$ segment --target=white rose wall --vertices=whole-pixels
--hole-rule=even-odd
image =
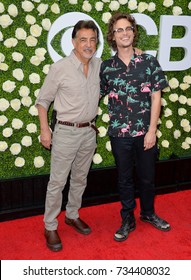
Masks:
[[[162,94],[162,110],[158,126],[157,134],[159,151],[157,165],[157,185],[162,186],[179,188],[182,183],[185,187],[190,180],[191,182],[189,168],[191,157],[191,24],[191,1],[185,0],[155,0],[151,1],[121,0],[116,1],[106,0],[84,0],[30,0],[0,0],[0,160],[0,187],[1,213],[12,210],[28,208],[28,213],[34,208],[43,209],[44,196],[49,173],[50,157],[50,152],[42,147],[39,141],[39,122],[35,102],[37,96],[51,64],[70,53],[72,46],[70,41],[72,28],[77,20],[91,18],[96,22],[100,30],[100,44],[96,55],[106,60],[112,53],[105,40],[108,20],[115,11],[127,12],[133,14],[139,26],[139,35],[137,47],[156,56],[161,64],[169,84]],[[103,189],[103,181],[109,182],[105,187],[105,192],[92,190],[90,186],[85,195],[85,201],[92,197],[98,197],[106,195],[115,196],[116,192],[116,186],[114,186],[116,175],[115,165],[107,132],[109,117],[107,111],[107,97],[101,100],[98,110],[97,125],[99,132],[97,139],[98,146],[93,159],[88,185],[95,184],[95,178],[100,178],[98,185]],[[52,106],[49,112],[49,120],[52,112]],[[163,174],[168,169],[168,177]],[[15,189],[18,194],[11,193]]]

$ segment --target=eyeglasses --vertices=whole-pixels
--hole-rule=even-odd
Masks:
[[[123,32],[127,32],[134,31],[134,27],[132,26],[128,26],[125,28],[118,28],[113,30],[113,34],[115,32],[119,33],[119,34]]]

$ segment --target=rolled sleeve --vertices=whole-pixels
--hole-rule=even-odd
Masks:
[[[41,105],[42,106],[48,111],[50,105],[53,101],[55,98],[58,88],[58,81],[56,77],[56,71],[54,66],[53,64],[50,68],[50,69],[47,76],[46,77],[38,95],[35,104],[35,106]]]

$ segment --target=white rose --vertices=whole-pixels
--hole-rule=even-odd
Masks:
[[[137,1],[135,0],[129,0],[128,4],[128,8],[131,10],[133,10],[137,9]]]
[[[40,89],[36,89],[38,90],[35,90],[34,95],[37,99],[37,97],[40,91]]]
[[[11,17],[16,17],[18,15],[18,11],[17,6],[14,5],[14,4],[10,4],[12,5],[9,5],[8,10],[9,15],[13,16]]]
[[[42,27],[37,24],[35,24],[30,27],[30,31],[31,35],[35,37],[39,37],[41,35],[42,31]]]
[[[93,159],[93,163],[96,164],[100,164],[102,162],[102,158],[100,154],[96,153],[95,155],[94,153]]]
[[[185,91],[186,90],[191,87],[190,86],[190,85],[186,83],[181,83],[180,85],[180,89]]]
[[[161,106],[165,107],[167,105],[167,101],[163,98],[161,98]]]
[[[32,101],[31,97],[27,96],[26,96],[22,98],[21,102],[24,106],[29,107],[30,107],[31,103],[32,105]]]
[[[33,55],[30,59],[30,63],[36,66],[39,66],[42,61],[38,58],[40,57],[34,56]]]
[[[36,21],[35,17],[31,15],[27,15],[25,18],[26,22],[31,25],[33,25],[37,22]]]
[[[138,5],[138,12],[141,13],[143,13],[146,9],[147,11],[148,5],[148,4],[144,2],[140,2]]]
[[[59,14],[60,13],[60,9],[58,5],[59,4],[54,3],[51,7],[51,11],[56,14]]]
[[[2,53],[0,53],[0,62],[4,62],[5,59],[5,55]]]
[[[44,65],[43,68],[42,72],[47,75],[49,71],[50,65],[51,64],[46,64],[48,65]]]
[[[190,107],[191,105],[191,98],[188,98],[187,101],[187,103]]]
[[[45,165],[43,164],[45,163],[43,157],[41,156],[37,156],[39,157],[35,157],[34,160],[34,165],[36,168],[40,168]]]
[[[96,2],[95,7],[96,10],[98,11],[102,11],[103,9],[103,3],[99,1],[100,2]]]
[[[111,4],[110,2],[109,7],[111,11],[117,11],[120,7],[120,5],[118,1],[111,1]]]
[[[166,108],[164,112],[164,116],[167,117],[171,116],[172,114],[172,110],[168,108]]]
[[[170,129],[173,127],[173,124],[171,120],[167,120],[166,122],[166,126],[169,130]]]
[[[9,108],[9,101],[8,101],[4,98],[0,98],[0,111],[4,112],[5,111]]]
[[[156,4],[152,2],[151,1],[148,5],[148,11],[151,12],[155,11],[156,9]]]
[[[46,55],[47,50],[44,48],[37,48],[35,51],[36,56],[38,56],[43,62],[44,58],[45,53]]]
[[[37,109],[34,105],[30,107],[29,112],[32,116],[38,116],[38,110]]]
[[[170,86],[166,87],[163,89],[162,88],[162,92],[170,92],[170,87],[168,87]]]
[[[15,143],[13,144],[12,144],[10,148],[10,152],[14,155],[18,155],[21,151],[21,145],[19,143]]]
[[[5,10],[4,5],[1,1],[0,3],[0,13],[3,13]]]
[[[48,4],[44,4],[43,3],[39,4],[39,6],[37,8],[38,13],[39,11],[39,15],[44,15],[46,12],[48,8]]]
[[[22,61],[23,57],[23,55],[21,53],[17,52],[13,52],[12,55],[12,59],[17,62],[18,62]]]
[[[180,130],[175,130],[173,134],[174,134],[174,138],[177,139],[181,136],[181,134]]]
[[[181,116],[185,115],[187,112],[188,111],[184,108],[179,108],[178,110],[178,114]]]
[[[12,126],[14,129],[18,129],[17,130],[22,128],[23,127],[23,123],[20,119],[14,118],[12,121]]]
[[[5,14],[1,16],[0,17],[0,24],[3,28],[7,28],[9,26],[13,23],[13,20],[11,19],[9,15]]]
[[[23,167],[25,164],[25,159],[21,157],[17,157],[15,160],[15,166],[18,167]]]
[[[185,142],[189,144],[190,146],[191,142],[191,137],[186,137]]]
[[[103,114],[102,118],[103,122],[108,123],[110,119],[108,114]]]
[[[111,143],[112,142],[108,141],[106,143],[106,149],[109,151],[113,150],[111,148]]]
[[[161,144],[164,148],[168,148],[169,146],[169,142],[167,140],[163,140]]]
[[[16,46],[18,42],[19,41],[15,38],[8,38],[10,39],[6,39],[4,42],[4,44],[7,48],[11,48]]]
[[[27,36],[27,35],[26,31],[22,28],[17,28],[15,32],[15,37],[19,40],[25,40]]]
[[[189,149],[190,149],[190,145],[188,143],[184,142],[183,142],[181,146],[182,148],[186,150]]]
[[[101,108],[99,106],[98,109],[98,113],[97,113],[99,116],[102,115],[102,111],[103,112]]]
[[[182,13],[182,8],[178,6],[174,6],[172,11],[174,16],[178,16],[182,14],[183,12]]]
[[[178,94],[174,93],[175,94],[170,94],[169,96],[169,100],[173,102],[176,102],[178,99]]]
[[[25,1],[22,2],[22,7],[25,12],[31,12],[34,8],[33,2],[32,4],[30,1],[25,0]]]
[[[26,128],[29,133],[36,133],[37,132],[37,128],[36,124],[32,123],[31,123],[29,124],[28,124]]]
[[[158,125],[162,123],[161,119],[159,118],[157,122]]]
[[[32,140],[31,136],[24,136],[21,141],[21,144],[24,146],[28,147],[32,145]]]
[[[183,81],[184,83],[191,84],[191,76],[190,75],[186,75],[185,77],[184,75]],[[191,2],[190,1],[190,3],[191,3]]]
[[[39,74],[35,73],[33,73],[29,75],[29,79],[32,84],[36,84],[40,83],[40,78]]]
[[[157,138],[160,138],[162,135],[161,131],[158,129],[157,128],[156,134]]]
[[[189,121],[186,119],[182,119],[180,123],[181,127],[184,127],[182,128],[189,126]]]
[[[180,95],[179,98],[179,103],[182,104],[186,104],[187,100],[187,97],[183,95]]]
[[[21,97],[28,96],[30,93],[30,91],[28,87],[26,86],[21,86],[19,90],[19,94]]]
[[[107,94],[104,98],[103,103],[106,105],[108,105],[108,96]]]
[[[118,0],[118,2],[122,5],[124,5],[128,3],[128,0]]]
[[[90,1],[85,0],[83,3],[82,8],[84,11],[89,12],[91,11],[92,7],[90,3],[88,2]]]
[[[13,77],[19,81],[22,81],[24,78],[24,74],[22,69],[18,68],[16,69],[14,69],[13,72]]]
[[[168,8],[169,7],[173,5],[174,1],[172,0],[164,0],[163,5],[164,6]]]
[[[189,2],[188,7],[189,10],[191,10],[191,2]]]
[[[109,21],[111,17],[112,16],[110,12],[106,12],[102,14],[102,21],[107,24]]]
[[[67,0],[70,2],[68,3],[74,5],[78,3],[78,0]]]
[[[183,129],[184,131],[189,133],[191,130],[191,129],[190,125],[183,127]]]
[[[6,63],[0,63],[0,70],[5,71],[7,71],[9,67]]]
[[[0,152],[3,152],[8,148],[8,144],[4,141],[0,141]]]
[[[51,26],[51,22],[50,19],[46,18],[44,19],[43,19],[41,23],[44,30],[49,31]]]
[[[30,36],[27,37],[25,41],[26,45],[29,47],[33,47],[37,45],[38,41],[36,38],[30,35]]]
[[[4,126],[7,122],[8,120],[6,116],[4,115],[0,115],[0,126]],[[0,102],[0,104],[1,104],[1,103]]]
[[[15,82],[8,80],[4,82],[2,86],[2,87],[5,92],[9,92],[10,93],[14,91],[15,87],[16,87]]]
[[[18,111],[20,110],[21,104],[20,100],[16,98],[16,99],[11,100],[10,103],[11,106],[13,110]]]
[[[13,131],[13,129],[9,127],[7,128],[5,128],[2,133],[4,137],[8,138],[9,137],[12,135]]]
[[[4,36],[3,35],[1,31],[0,32],[0,41],[3,41]]]
[[[100,137],[104,137],[106,135],[107,131],[107,129],[105,127],[101,126],[97,129],[99,130],[99,135]]]
[[[173,78],[169,80],[169,85],[171,89],[174,89],[178,87],[179,85],[179,81],[175,78]]]

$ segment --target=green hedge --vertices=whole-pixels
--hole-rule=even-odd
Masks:
[[[122,0],[114,1],[104,0],[100,1],[66,0],[41,0],[26,1],[14,0],[0,0],[0,6],[0,103],[0,178],[3,179],[36,175],[49,174],[50,152],[41,146],[38,139],[39,133],[39,121],[34,108],[35,99],[47,73],[43,68],[53,63],[47,51],[44,55],[43,50],[48,49],[46,44],[48,31],[47,25],[42,24],[42,20],[49,19],[52,24],[60,15],[71,12],[84,12],[96,20],[99,24],[103,34],[106,34],[107,24],[103,21],[102,17],[104,13],[114,13],[117,6],[119,11],[134,13],[139,13],[141,3],[155,3],[156,9],[152,11],[145,10],[143,13],[151,17],[155,21],[159,31],[160,15],[173,15],[175,6],[179,6],[182,10],[182,15],[191,15],[191,3],[186,0],[174,0],[172,5],[166,7],[163,0],[144,1],[128,1]],[[190,147],[191,143],[190,133],[191,111],[190,77],[191,73],[190,69],[185,71],[169,72],[165,73],[169,81],[174,78],[180,83],[175,89],[171,88],[163,94],[163,105],[158,132],[159,160],[174,158],[191,157],[191,151]],[[97,136],[97,141],[98,145],[92,166],[92,168],[102,168],[114,166],[114,160],[111,152],[109,148],[109,140],[107,134],[103,137]],[[147,37],[145,31],[140,28],[138,47],[143,50],[150,49],[157,50],[159,46],[159,40],[158,36],[151,36]],[[43,28],[40,36],[36,35],[36,46],[27,46],[25,36],[20,30],[19,35],[15,34],[17,28],[22,28],[26,33],[26,38],[31,34],[31,25],[36,24]],[[104,113],[107,120],[107,109],[106,100],[101,100],[100,107],[97,123],[98,128],[103,130],[107,128],[108,123],[103,120]],[[171,53],[171,60],[180,60],[184,55],[183,51],[178,49],[173,49]],[[180,38],[184,35],[184,29],[176,26],[173,30],[173,37]],[[35,65],[30,62],[31,57],[36,56],[35,51],[40,51],[40,65]],[[8,48],[6,44],[8,38],[19,38],[16,45]],[[110,50],[105,42],[102,59],[107,59],[110,55]],[[24,75],[24,79],[13,76],[13,71],[18,68],[21,69]],[[41,80],[37,83],[33,83],[29,78],[32,73],[38,74]],[[13,52],[18,52],[23,55],[22,61],[15,61],[12,57]],[[61,53],[59,44],[61,35],[54,39],[53,45],[57,48],[58,53]],[[128,6],[128,2],[137,3],[138,7],[132,11]],[[6,81],[14,82],[15,88],[10,91],[10,82],[6,85]],[[35,23],[32,24],[26,16],[30,16],[35,18]],[[181,82],[189,86],[186,90],[181,89]],[[26,93],[26,87],[22,93],[21,86],[27,87],[30,92]],[[170,125],[168,121],[172,121],[172,128],[167,128],[166,124]],[[101,2],[104,8],[100,11],[96,10],[97,7],[101,7]],[[32,124],[36,131],[27,127]],[[8,23],[9,20],[13,22],[9,26]],[[48,5],[46,10],[43,5]],[[6,135],[12,131],[12,135]],[[185,101],[182,96],[187,97]],[[14,99],[16,105],[12,104]],[[23,139],[24,135],[29,137]],[[186,124],[186,128],[181,126]],[[8,85],[8,89],[4,88]],[[171,111],[171,115],[167,114]],[[165,2],[170,3],[170,0]]]

